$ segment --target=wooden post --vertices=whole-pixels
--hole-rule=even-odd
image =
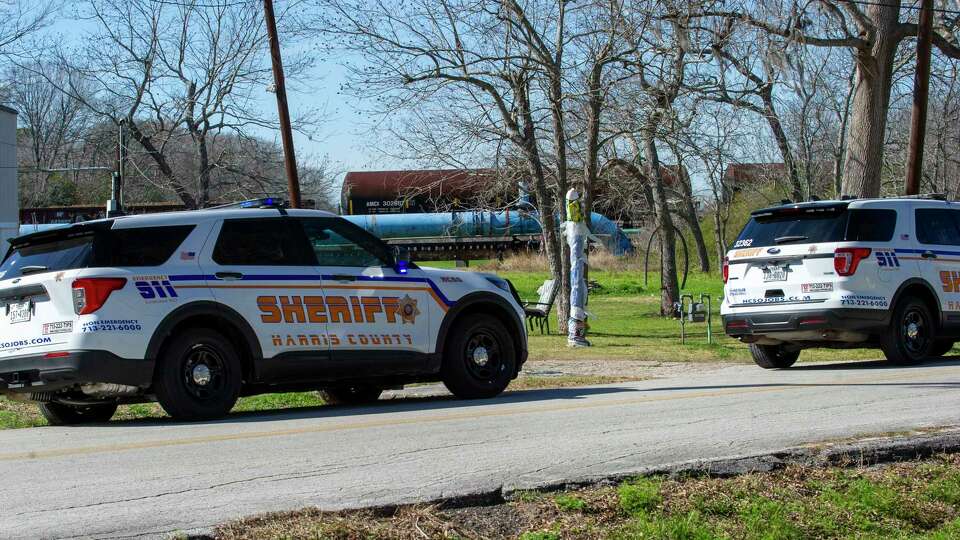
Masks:
[[[264,16],[267,27],[275,86],[275,92],[277,101],[285,168],[288,183],[289,205],[293,208],[301,208],[300,189],[289,113],[285,89],[284,74],[272,0],[264,0]]]
[[[909,144],[905,195],[918,195],[922,175],[923,153],[927,113],[932,37],[932,9],[933,0],[922,0],[918,29],[917,64],[915,76],[910,139]]]

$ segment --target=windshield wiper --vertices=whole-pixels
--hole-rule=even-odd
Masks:
[[[45,272],[49,270],[47,266],[37,265],[28,265],[20,269],[20,275],[26,275],[30,274],[35,273]]]
[[[792,235],[788,236],[783,236],[775,238],[774,241],[776,244],[780,244],[794,242],[798,241],[807,240],[808,238],[807,236],[799,235]]]

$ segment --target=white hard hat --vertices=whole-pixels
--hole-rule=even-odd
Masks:
[[[579,192],[576,189],[570,188],[566,194],[566,199],[569,201],[574,201],[579,200],[580,196]]]

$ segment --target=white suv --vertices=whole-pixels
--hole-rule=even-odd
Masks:
[[[754,361],[763,368],[791,367],[804,347],[879,347],[892,363],[909,364],[947,353],[960,336],[960,204],[929,197],[906,198],[841,200],[790,204],[755,211],[723,263],[724,299],[721,310],[726,333],[750,345]]]
[[[423,268],[408,262],[405,254],[338,216],[321,211],[284,209],[253,202],[248,207],[134,216],[88,222],[15,238],[0,267],[0,394],[38,402],[48,421],[58,424],[109,420],[118,404],[157,400],[174,419],[210,419],[227,414],[241,395],[320,388],[329,401],[357,403],[377,399],[383,389],[441,379],[458,398],[483,398],[498,395],[518,373],[527,356],[523,309],[510,282],[493,275]]]

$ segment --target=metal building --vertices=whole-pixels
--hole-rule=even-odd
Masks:
[[[6,251],[6,239],[17,236],[19,227],[19,214],[18,207],[19,203],[17,175],[16,141],[16,111],[0,104],[0,258]]]

